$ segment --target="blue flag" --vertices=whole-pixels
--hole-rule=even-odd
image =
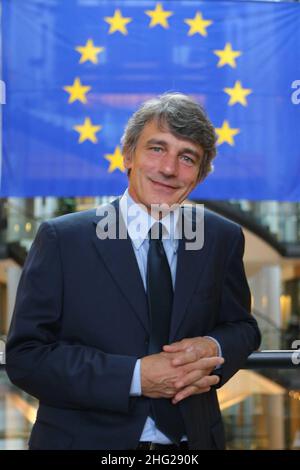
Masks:
[[[3,124],[0,193],[2,197],[119,195],[127,185],[127,176],[123,166],[120,139],[128,118],[145,99],[167,91],[180,91],[191,96],[204,106],[215,127],[218,138],[218,154],[214,162],[214,171],[191,195],[203,199],[244,198],[254,200],[268,199],[300,201],[300,5],[296,3],[217,1],[156,1],[44,0],[3,0],[2,30],[3,40],[3,78],[6,88],[6,104],[2,104]]]

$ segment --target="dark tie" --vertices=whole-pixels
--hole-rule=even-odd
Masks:
[[[149,348],[148,353],[152,354],[161,352],[164,345],[169,343],[169,337],[171,316],[173,300],[173,291],[171,274],[169,264],[164,249],[162,241],[162,223],[156,223],[149,232],[149,247],[147,263],[147,294],[150,319],[150,331]],[[151,416],[155,422],[157,428],[167,436],[174,443],[179,444],[181,438],[185,431],[184,424],[178,405],[173,405],[170,398],[155,398],[151,400]]]

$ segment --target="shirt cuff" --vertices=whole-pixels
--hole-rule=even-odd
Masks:
[[[141,385],[140,366],[141,361],[139,358],[136,362],[133,374],[130,390],[130,396],[141,396]]]
[[[223,357],[222,352],[221,346],[220,345],[218,341],[214,338],[210,336],[205,336],[205,337],[210,339],[214,341],[217,345],[218,349],[218,355],[219,357]],[[218,369],[222,366],[220,365],[218,366],[216,366],[215,369]]]

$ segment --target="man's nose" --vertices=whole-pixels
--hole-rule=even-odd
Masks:
[[[160,169],[161,173],[165,174],[166,176],[177,175],[178,171],[178,163],[177,156],[174,154],[170,152],[166,152],[162,158],[161,161],[160,165]]]

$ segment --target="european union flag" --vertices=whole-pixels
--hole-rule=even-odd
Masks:
[[[218,138],[218,153],[213,174],[192,193],[194,197],[210,199],[244,198],[300,201],[300,5],[296,3],[219,1],[156,1],[44,0],[3,0],[3,47],[4,81],[6,85],[6,104],[2,105],[3,121],[1,176],[0,196],[68,196],[119,195],[128,184],[123,165],[120,142],[124,127],[129,117],[143,100],[166,91],[179,91],[189,94],[204,105],[215,127]]]

